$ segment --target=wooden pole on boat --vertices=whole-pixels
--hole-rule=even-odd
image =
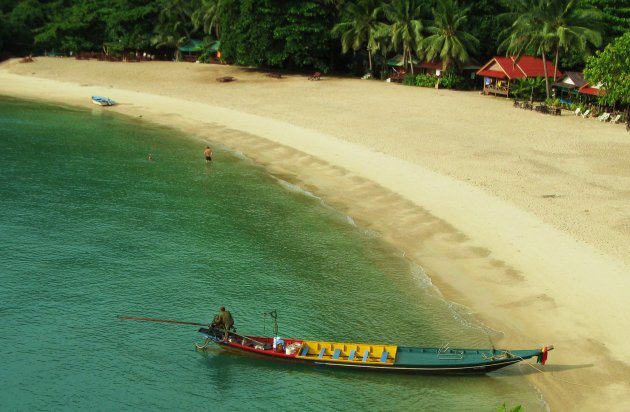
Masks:
[[[189,325],[204,326],[208,327],[208,324],[199,323],[182,321],[172,320],[161,319],[149,318],[145,318],[132,316],[122,315],[117,315],[117,318],[121,319],[130,320],[143,321],[152,322],[167,323],[182,324]]]

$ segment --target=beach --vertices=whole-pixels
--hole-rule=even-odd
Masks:
[[[539,389],[552,410],[591,410],[630,409],[630,371],[626,341],[630,334],[630,321],[626,303],[630,288],[630,163],[630,135],[624,127],[565,114],[559,117],[513,108],[509,99],[480,96],[478,92],[460,92],[410,87],[390,83],[324,76],[318,81],[309,81],[306,75],[285,75],[281,78],[268,77],[267,72],[231,66],[165,62],[118,63],[56,58],[39,58],[25,65],[13,60],[0,64],[0,95],[37,99],[97,110],[108,110],[181,130],[200,139],[199,159],[206,144],[219,144],[242,153],[278,176],[313,193],[405,253],[409,260],[420,265],[445,298],[467,307],[478,320],[504,335],[496,347],[517,348],[556,345],[548,364],[528,372],[531,382]],[[90,95],[105,95],[119,104],[103,109],[90,103]],[[233,75],[235,81],[222,84],[215,79]]]

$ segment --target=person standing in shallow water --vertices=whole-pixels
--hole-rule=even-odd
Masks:
[[[204,155],[207,163],[212,161],[212,154],[213,154],[212,150],[210,146],[206,146],[206,147],[204,150]]]

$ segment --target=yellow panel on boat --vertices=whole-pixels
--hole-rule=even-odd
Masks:
[[[397,345],[366,344],[317,341],[303,341],[303,345],[296,358],[305,360],[318,361],[349,363],[377,364],[390,365],[394,363],[396,357]]]

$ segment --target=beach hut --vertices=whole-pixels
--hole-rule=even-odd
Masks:
[[[203,55],[218,55],[220,46],[220,41],[216,40],[209,44],[201,40],[190,39],[187,43],[183,45],[178,48],[181,53],[185,53],[184,60],[194,62],[198,60]]]
[[[564,73],[564,76],[558,81],[551,85],[559,91],[555,95],[559,97],[562,103],[573,103],[578,94],[579,89],[587,84],[581,72],[568,71]]]
[[[436,76],[440,76],[442,72],[443,66],[442,61],[426,61],[417,65],[418,73],[427,75]]]
[[[510,92],[510,83],[515,80],[519,79],[545,76],[545,67],[542,58],[531,56],[523,56],[519,58],[512,56],[495,56],[477,71],[477,76],[484,76],[484,81],[483,94],[487,95],[491,94],[508,96]],[[561,77],[562,73],[549,61],[546,61],[547,71],[547,77]]]
[[[606,94],[606,90],[601,88],[602,84],[600,83],[597,84],[593,86],[588,83],[583,84],[578,90],[578,93],[589,96],[595,96],[595,97]]]
[[[200,40],[190,39],[188,42],[178,47],[179,51],[184,55],[183,60],[188,61],[195,62],[203,50],[203,42]]]

